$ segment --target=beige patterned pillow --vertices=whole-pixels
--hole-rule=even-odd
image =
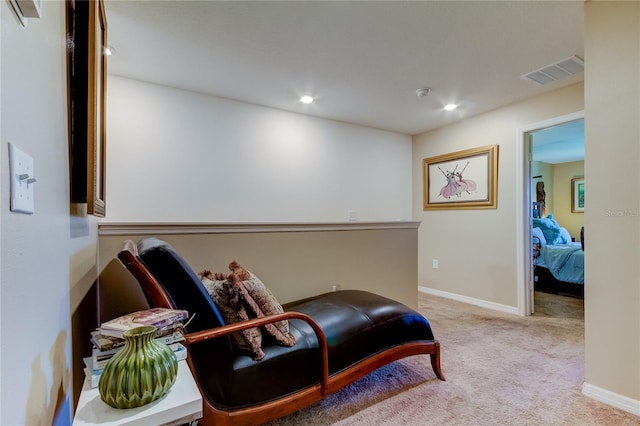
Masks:
[[[242,284],[252,298],[256,303],[264,315],[271,315],[285,312],[283,308],[272,293],[256,275],[246,269],[237,262],[234,261],[229,264],[229,268],[236,275],[242,279]],[[290,332],[288,321],[283,320],[273,323],[273,324],[282,335],[277,335],[267,328],[268,333],[277,339],[278,343],[288,346],[295,345],[295,338]]]
[[[244,319],[242,314],[233,308],[229,300],[229,295],[225,287],[225,280],[215,279],[216,277],[208,271],[202,271],[199,275],[203,284],[208,292],[211,296],[226,324],[236,323],[246,319],[246,313]],[[251,352],[253,360],[259,360],[264,357],[264,353],[261,348],[262,338],[261,330],[257,327],[253,327],[241,332],[231,333],[232,343],[240,350]]]

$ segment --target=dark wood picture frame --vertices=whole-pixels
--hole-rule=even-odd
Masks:
[[[71,203],[87,203],[87,214],[104,217],[106,212],[105,191],[106,163],[106,93],[107,71],[106,51],[107,43],[107,22],[102,0],[67,0],[67,19],[69,54],[68,62],[69,70],[69,124],[70,146],[70,183]]]

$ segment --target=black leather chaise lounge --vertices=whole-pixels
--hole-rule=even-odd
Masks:
[[[332,292],[285,304],[283,313],[233,324],[225,325],[215,304],[196,274],[169,244],[155,238],[146,238],[137,243],[137,250],[122,250],[117,256],[137,280],[150,306],[186,309],[194,317],[186,329],[187,360],[203,397],[204,404],[201,425],[256,424],[287,415],[319,400],[386,364],[411,355],[429,354],[436,377],[445,380],[440,368],[440,348],[427,319],[401,303],[368,292],[351,290]],[[263,340],[264,359],[257,361],[236,350],[231,342],[230,334],[237,331],[278,321],[287,319],[297,343],[292,347],[285,347]]]

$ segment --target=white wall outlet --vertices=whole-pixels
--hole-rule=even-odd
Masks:
[[[439,263],[438,259],[433,259],[432,262],[432,268],[434,269],[438,269],[439,267]]]
[[[340,286],[341,287],[339,284],[333,284],[332,283],[331,288],[333,292],[340,290]]]
[[[9,142],[9,159],[10,181],[10,210],[21,213],[34,214],[34,185],[36,181],[34,174],[34,163],[33,158]]]
[[[351,210],[349,211],[348,212],[348,220],[351,221],[357,221],[357,213],[355,210]]]

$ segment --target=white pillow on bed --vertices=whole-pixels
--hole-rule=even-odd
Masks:
[[[556,242],[558,244],[571,244],[572,240],[572,238],[567,229],[561,226],[560,231],[560,239],[558,239],[562,241]]]
[[[532,228],[532,237],[538,237],[541,245],[546,245],[547,243],[546,239],[542,231],[539,227],[536,227]]]

